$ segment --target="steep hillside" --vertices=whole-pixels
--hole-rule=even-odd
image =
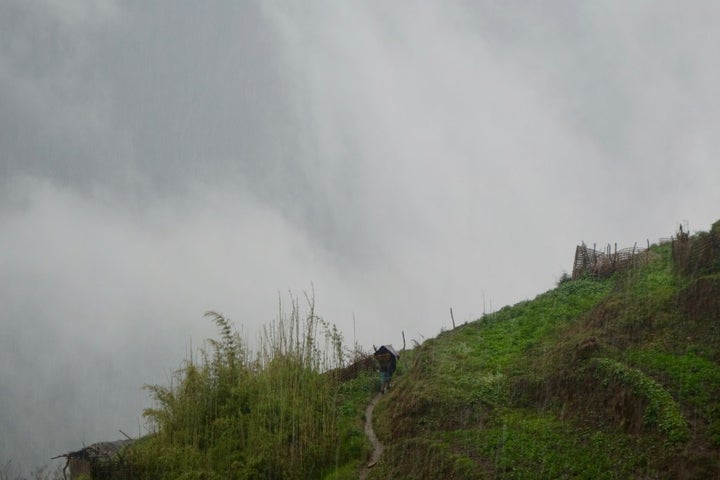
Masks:
[[[375,429],[385,445],[384,456],[367,478],[487,478],[510,479],[584,478],[591,479],[720,478],[720,221],[709,232],[690,237],[680,232],[672,242],[653,246],[644,254],[647,262],[603,280],[588,276],[574,281],[565,279],[555,289],[442,334],[404,356],[404,368],[395,386],[375,408]]]
[[[574,280],[563,278],[555,289],[442,334],[401,355],[393,387],[366,411],[379,386],[372,358],[356,349],[348,367],[347,350],[337,329],[317,316],[311,296],[304,314],[295,298],[288,313],[280,309],[277,321],[265,327],[254,352],[224,316],[210,311],[207,316],[218,325],[220,337],[186,360],[167,386],[149,386],[156,405],[145,412],[153,433],[131,444],[120,456],[86,465],[93,479],[327,479],[474,479],[720,479],[720,225],[718,221],[710,232],[689,236],[681,231],[674,239],[619,262],[607,257]],[[365,436],[364,413],[375,420],[370,424],[384,446],[380,459],[369,462],[373,449]],[[69,460],[88,449],[67,454]]]

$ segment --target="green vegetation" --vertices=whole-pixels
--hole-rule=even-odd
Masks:
[[[381,459],[367,474],[368,479],[402,478],[525,479],[652,479],[720,478],[720,221],[709,234],[678,235],[674,242],[651,246],[640,262],[605,279],[587,277],[573,281],[565,274],[554,289],[437,336],[402,354],[393,387],[378,403],[373,414],[375,431],[386,448]],[[303,319],[294,300],[291,312],[264,330],[257,353],[252,353],[225,317],[209,312],[221,335],[196,357],[188,359],[168,386],[149,386],[156,405],[145,412],[154,432],[131,447],[128,456],[141,479],[357,478],[371,451],[364,434],[363,410],[379,386],[376,376],[366,368],[340,369],[348,363],[339,332],[316,316],[311,299]]]
[[[718,276],[720,227],[709,242],[707,233],[652,247],[637,267],[616,273],[606,281],[589,277],[573,281],[564,276],[555,289],[428,340],[414,352],[412,364],[376,409],[376,430],[386,446],[386,456],[367,478],[483,478],[506,479],[580,478],[716,478],[720,473],[720,354],[720,280]]]
[[[707,421],[707,432],[710,437],[712,446],[716,448],[720,447],[720,400],[717,395],[720,391],[720,365],[694,352],[689,352],[685,354],[676,354],[654,350],[632,350],[625,353],[628,361],[638,366],[657,378],[662,378],[672,396],[684,405],[687,417],[692,421]]]
[[[651,427],[656,427],[663,433],[667,435],[668,440],[672,443],[678,443],[687,440],[688,434],[687,425],[681,413],[678,405],[669,393],[658,383],[639,370],[631,368],[617,361],[605,358],[593,359],[593,363],[599,373],[597,377],[602,387],[609,387],[612,382],[617,383],[619,387],[628,389],[628,393],[647,403],[644,409],[644,426]]]
[[[145,479],[185,479],[322,478],[332,474],[332,478],[343,478],[342,472],[354,472],[369,448],[364,436],[361,414],[372,393],[374,378],[364,374],[348,382],[339,383],[331,370],[343,365],[342,339],[336,329],[315,315],[313,304],[309,299],[307,315],[301,319],[297,301],[288,316],[265,328],[257,355],[252,355],[229,321],[213,311],[207,314],[219,327],[221,339],[209,342],[210,349],[202,351],[198,359],[189,358],[169,386],[148,386],[157,406],[144,412],[156,432],[132,446],[130,456],[138,477]]]
[[[598,429],[581,429],[559,419],[552,413],[520,409],[509,409],[498,413],[494,422],[482,430],[467,430],[446,432],[442,435],[454,451],[461,452],[468,459],[484,459],[487,463],[484,469],[474,465],[470,478],[481,478],[494,477],[513,479],[538,478],[556,478],[619,479],[628,478],[625,472],[640,470],[648,471],[645,458],[626,454],[637,446],[637,440],[629,435],[619,435]]]

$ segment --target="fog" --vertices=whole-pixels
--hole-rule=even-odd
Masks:
[[[720,94],[720,64],[715,51],[720,41],[720,7],[713,2],[542,2],[301,2],[117,2],[110,0],[5,0],[0,3],[0,432],[0,469],[9,461],[18,471],[49,463],[51,457],[92,443],[145,433],[142,409],[151,404],[142,384],[165,383],[184,358],[216,333],[202,313],[215,309],[232,319],[249,338],[277,315],[278,303],[313,290],[318,314],[341,329],[348,345],[402,344],[402,332],[419,342],[451,327],[450,307],[458,324],[551,289],[564,272],[570,271],[576,244],[632,246],[672,235],[680,223],[702,231],[720,217]]]

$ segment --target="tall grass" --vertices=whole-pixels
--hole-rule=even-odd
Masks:
[[[215,311],[206,314],[219,328],[219,339],[209,341],[196,358],[188,358],[168,386],[154,385],[147,387],[156,404],[144,412],[153,433],[134,447],[131,453],[140,478],[151,479],[204,478],[210,479],[297,478],[319,478],[345,464],[357,461],[358,451],[350,433],[356,419],[348,416],[341,406],[342,390],[329,371],[343,365],[344,355],[341,333],[315,314],[314,299],[306,296],[307,306],[302,314],[298,299],[292,299],[289,313],[281,308],[277,319],[263,328],[256,349],[252,351],[230,321]]]

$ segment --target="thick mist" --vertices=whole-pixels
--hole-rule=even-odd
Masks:
[[[454,2],[304,2],[293,7],[277,2],[148,2],[11,0],[0,3],[0,432],[0,468],[9,460],[20,470],[48,463],[50,457],[88,444],[143,433],[142,409],[150,404],[142,384],[166,382],[185,357],[216,332],[202,314],[212,308],[231,318],[252,339],[259,327],[277,316],[278,301],[314,290],[318,313],[341,328],[348,345],[401,344],[401,332],[419,341],[450,327],[449,307],[459,323],[546,291],[571,267],[575,246],[581,242],[630,246],[670,236],[680,222],[702,231],[719,218],[720,64],[716,57],[720,8],[712,3],[636,2],[617,4]]]

